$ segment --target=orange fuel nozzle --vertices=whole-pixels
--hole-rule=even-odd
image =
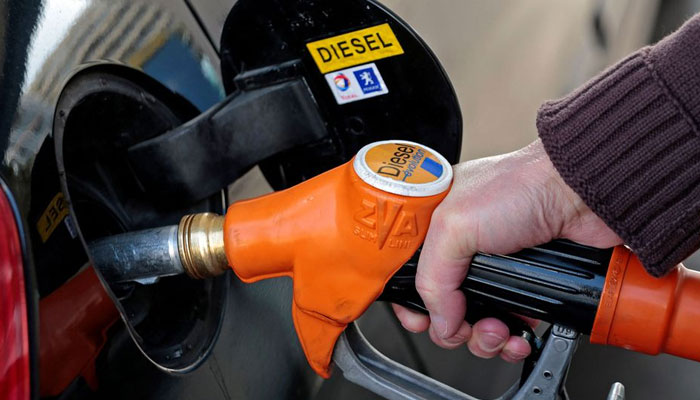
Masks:
[[[415,288],[415,262],[397,275],[397,271],[413,256],[425,238],[432,213],[445,196],[452,182],[452,169],[447,160],[429,148],[407,141],[384,141],[364,146],[352,161],[287,190],[230,205],[225,217],[205,213],[183,217],[180,225],[118,235],[91,243],[92,256],[100,270],[118,282],[151,276],[162,276],[185,272],[194,279],[221,275],[230,265],[241,280],[248,283],[280,276],[293,277],[293,320],[307,360],[318,374],[328,378],[331,356],[338,337],[347,325],[359,317],[378,298],[426,311]],[[663,279],[648,275],[637,257],[624,247],[597,249],[566,241],[556,241],[508,255],[477,254],[473,257],[467,278],[460,287],[471,304],[480,304],[484,311],[506,319],[515,313],[561,325],[591,336],[592,343],[612,345],[650,354],[663,352],[700,361],[700,341],[696,340],[700,323],[700,273],[679,266]],[[130,266],[145,265],[149,268],[124,268],[125,261]]]
[[[681,265],[677,266],[671,273],[661,278],[654,278],[645,271],[639,259],[626,248],[619,246],[614,250],[608,269],[605,283],[590,338],[592,343],[612,345],[643,353],[652,354],[666,353],[694,360],[700,361],[700,341],[698,337],[700,330],[700,272],[690,270]]]
[[[274,277],[288,276],[293,278],[293,318],[297,333],[309,363],[318,374],[328,378],[332,352],[337,339],[347,325],[359,317],[380,294],[387,280],[413,255],[424,240],[432,213],[447,193],[452,180],[452,168],[445,158],[427,147],[408,141],[384,141],[365,146],[352,161],[289,189],[258,198],[232,204],[227,211],[224,226],[224,242],[227,259],[238,277],[246,283]]]

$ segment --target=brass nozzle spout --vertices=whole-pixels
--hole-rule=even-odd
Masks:
[[[225,217],[212,213],[189,214],[182,218],[178,227],[178,245],[181,261],[187,274],[193,278],[200,279],[217,276],[222,274],[229,269],[224,247],[223,230]]]

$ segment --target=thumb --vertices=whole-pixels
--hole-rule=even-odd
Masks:
[[[463,237],[465,233],[473,230],[458,226],[457,218],[444,218],[439,206],[433,216],[418,264],[416,279],[416,288],[430,314],[431,325],[434,335],[449,345],[450,341],[458,332],[464,337],[464,319],[466,311],[466,299],[459,287],[466,277],[469,264],[474,253],[473,248],[469,243],[476,241]]]

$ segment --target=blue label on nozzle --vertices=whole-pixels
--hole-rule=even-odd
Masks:
[[[433,175],[437,177],[439,177],[443,174],[443,169],[442,165],[435,161],[429,158],[426,158],[421,165],[421,168],[427,171]]]

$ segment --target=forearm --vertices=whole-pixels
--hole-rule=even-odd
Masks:
[[[550,158],[565,182],[578,193],[587,205],[636,252],[647,269],[655,275],[660,275],[685,258],[700,246],[700,16],[696,16],[675,33],[654,46],[644,48],[607,70],[567,97],[544,104],[539,112],[537,123],[540,136]]]

